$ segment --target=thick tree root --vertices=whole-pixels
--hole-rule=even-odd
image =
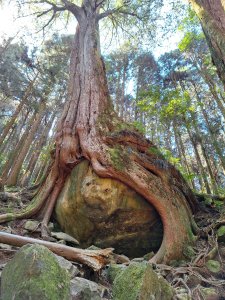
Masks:
[[[115,137],[110,138],[109,144],[106,144],[102,136],[94,144],[94,150],[88,145],[94,141],[90,142],[86,135],[81,130],[78,141],[82,141],[82,152],[85,158],[90,161],[95,172],[101,177],[105,178],[109,177],[119,180],[133,189],[140,194],[156,208],[162,220],[164,228],[164,237],[160,248],[158,252],[152,260],[154,262],[160,262],[169,263],[170,261],[184,257],[184,253],[187,246],[193,244],[196,238],[193,234],[196,230],[195,224],[192,214],[196,206],[194,196],[178,171],[166,161],[158,153],[154,154],[156,147],[151,144],[140,136],[140,141],[137,133],[132,137],[132,133],[123,131],[124,142],[119,138],[121,134],[117,134],[115,143],[111,144]],[[33,204],[28,206],[22,213],[0,215],[0,222],[5,222],[13,219],[30,217],[36,214],[41,210],[44,211],[44,217],[42,223],[42,237],[48,241],[49,235],[47,226],[59,194],[64,183],[66,177],[69,173],[69,167],[71,168],[78,162],[75,159],[71,165],[71,160],[65,165],[62,164],[61,168],[55,163],[45,182],[40,189],[39,193],[35,197]],[[153,154],[150,147],[154,148]]]
[[[13,212],[7,213],[0,215],[0,223],[2,223],[18,219],[28,218],[33,216],[37,214],[43,207],[47,199],[51,193],[54,188],[56,181],[58,177],[58,173],[53,168],[50,172],[48,177],[44,184],[41,187],[38,193],[27,207],[18,212]]]
[[[41,235],[44,239],[48,240],[50,233],[48,229],[48,224],[51,216],[54,209],[55,204],[57,200],[57,198],[63,186],[64,182],[63,178],[60,182],[57,182],[57,184],[55,188],[51,194],[48,200],[47,206],[45,211],[43,219],[41,225]]]
[[[111,253],[112,255],[113,248],[109,248],[101,250],[85,250],[71,247],[63,245],[45,241],[16,235],[0,232],[0,243],[2,243],[20,247],[27,244],[38,244],[42,245],[46,247],[56,254],[64,257],[69,260],[78,262],[84,264],[88,266],[94,270],[97,271],[103,268],[109,261],[109,257]]]

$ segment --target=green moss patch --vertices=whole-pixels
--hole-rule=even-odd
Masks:
[[[68,272],[60,267],[53,253],[43,246],[39,245],[27,245],[22,247],[12,260],[6,265],[2,273],[1,291],[2,299],[7,300],[25,300],[29,299],[36,300],[69,300],[69,291],[70,281]]]
[[[120,300],[155,299],[167,300],[172,299],[174,293],[172,288],[167,281],[157,275],[153,270],[150,264],[146,262],[140,263],[133,263],[129,265],[126,269],[119,272],[115,279],[113,283],[113,300]]]
[[[215,260],[208,260],[206,264],[207,267],[211,272],[216,273],[220,272],[221,266],[219,262]]]

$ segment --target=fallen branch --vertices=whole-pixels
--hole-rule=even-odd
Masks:
[[[112,252],[114,248],[109,248],[101,250],[87,250],[75,248],[55,243],[41,240],[32,238],[15,235],[3,232],[0,232],[0,243],[2,243],[15,246],[20,247],[27,244],[39,244],[45,246],[50,250],[56,254],[62,256],[67,259],[72,261],[76,261],[86,265],[90,267],[94,270],[97,271],[103,268],[109,261],[109,256]]]

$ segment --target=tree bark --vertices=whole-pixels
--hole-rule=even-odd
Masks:
[[[23,186],[28,186],[29,183],[36,164],[41,153],[41,151],[46,143],[47,138],[50,130],[54,121],[56,113],[53,113],[47,125],[46,124],[44,129],[43,127],[43,131],[42,133],[38,139],[37,143],[35,145],[28,163],[25,174],[22,177],[20,181],[20,185]]]
[[[180,146],[181,154],[182,154],[181,158],[183,158],[183,163],[185,166],[188,174],[189,176],[194,172],[190,170],[190,167],[188,162],[187,159],[185,148],[182,138],[182,134],[180,133],[179,129],[176,130],[178,131],[177,138]],[[190,181],[191,185],[194,190],[196,189],[195,183],[193,179],[190,179]]]
[[[197,163],[199,167],[206,191],[209,194],[211,194],[211,192],[208,181],[201,158],[199,152],[197,148],[197,144],[195,140],[193,138],[188,124],[186,124],[187,131],[191,142],[192,143],[196,158]]]
[[[114,178],[124,183],[146,198],[156,209],[160,215],[164,228],[164,234],[162,244],[153,261],[157,262],[161,261],[166,262],[183,257],[186,247],[194,242],[193,230],[197,228],[191,216],[197,205],[196,201],[190,189],[178,171],[161,156],[154,145],[133,128],[122,122],[113,110],[108,91],[104,65],[100,55],[97,24],[99,5],[96,9],[95,1],[87,0],[79,10],[78,19],[78,25],[72,52],[68,98],[57,130],[56,141],[56,146],[53,165],[45,181],[42,185],[39,192],[29,207],[22,213],[0,215],[0,221],[2,222],[16,218],[23,218],[39,212],[45,202],[49,209],[45,210],[44,220],[48,220],[55,202],[66,178],[74,167],[83,159],[89,160],[96,174],[102,177]]]
[[[11,151],[8,156],[8,158],[1,171],[1,178],[4,185],[6,181],[8,174],[14,163],[18,154],[20,151],[30,130],[32,124],[35,119],[35,114],[33,114],[30,118],[28,124],[28,125],[21,137],[19,139],[17,143],[13,149],[11,149]],[[16,133],[18,136],[18,132],[15,132],[15,135],[13,135],[14,139],[18,139],[18,137],[16,137]]]
[[[224,0],[189,0],[194,10],[199,18],[210,50],[213,62],[217,68],[218,74],[225,87],[225,9]]]
[[[24,94],[24,95],[11,118],[6,125],[0,137],[0,145],[1,145],[9,132],[15,121],[20,112],[24,105],[27,101],[29,96],[32,91],[34,83],[37,77],[37,75],[30,83],[27,88]]]
[[[21,149],[16,161],[12,168],[10,173],[6,181],[6,185],[10,186],[15,185],[17,184],[19,173],[20,171],[25,158],[29,150],[31,144],[33,140],[35,134],[43,116],[43,112],[45,107],[45,103],[43,101],[40,106],[40,110],[37,112],[36,117],[32,126]]]

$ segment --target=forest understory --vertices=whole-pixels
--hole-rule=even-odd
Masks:
[[[173,260],[170,265],[162,264],[152,264],[153,270],[168,281],[174,289],[173,299],[216,299],[221,300],[225,299],[225,271],[224,267],[225,259],[225,214],[224,199],[218,199],[214,195],[209,204],[210,196],[202,195],[197,195],[201,209],[195,216],[195,220],[198,226],[198,232],[196,241],[193,247],[190,247],[185,260]],[[129,258],[121,253],[115,253],[110,249],[101,264],[97,264],[87,261],[83,261],[79,259],[70,260],[74,266],[78,267],[80,273],[77,276],[96,282],[106,289],[104,299],[112,299],[112,283],[106,275],[108,269],[111,264],[115,264],[128,266],[134,262],[140,262],[145,261],[154,255],[152,252],[142,257]],[[41,231],[41,222],[34,219],[25,219],[12,221],[2,224],[0,228],[1,232],[9,236],[14,235],[36,239],[37,242],[42,240]],[[1,212],[13,211],[15,212],[22,209],[29,203],[31,191],[24,189],[11,188],[8,192],[3,192],[0,194],[1,200],[1,204],[0,208]],[[4,243],[5,237],[0,234],[0,270],[12,259],[19,249],[15,245],[15,241],[10,241],[8,245]],[[81,248],[75,242],[61,236],[54,235],[54,233],[60,233],[60,226],[54,218],[51,221],[49,229],[52,243],[58,245],[62,243],[72,248],[75,247]],[[100,249],[94,246],[92,246],[87,249],[97,253]],[[219,206],[214,202],[215,200],[221,202]],[[32,225],[25,225],[31,221]],[[26,240],[22,245],[30,242]]]

